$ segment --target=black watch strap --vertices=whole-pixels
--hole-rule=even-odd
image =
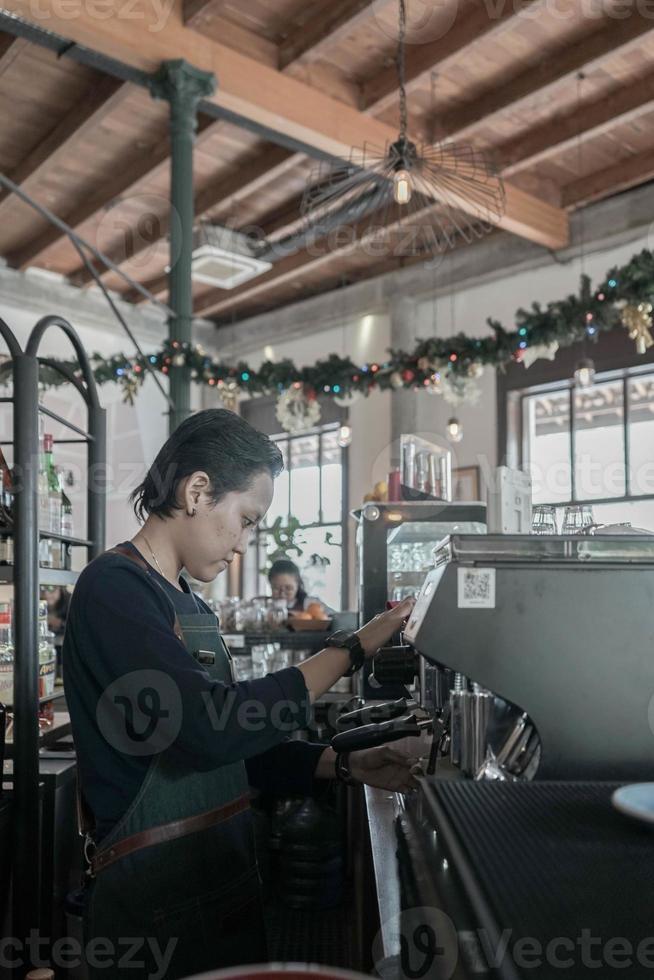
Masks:
[[[330,635],[326,641],[326,646],[349,650],[350,659],[350,667],[343,676],[349,677],[361,669],[365,660],[365,653],[359,639],[356,633],[340,630]]]
[[[349,752],[345,752],[343,753],[338,753],[336,757],[335,770],[337,780],[347,785],[355,785],[357,781],[352,776],[349,761]]]

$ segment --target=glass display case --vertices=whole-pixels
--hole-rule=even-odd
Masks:
[[[442,540],[452,534],[486,534],[486,505],[480,502],[456,503],[441,501],[417,501],[413,502],[369,502],[352,514],[357,523],[357,573],[359,608],[359,620],[361,625],[384,610],[388,601],[397,601],[419,592],[426,574],[433,565],[433,549]],[[368,670],[363,669],[361,693],[363,697],[388,697],[401,696],[395,691],[371,690],[367,683]]]

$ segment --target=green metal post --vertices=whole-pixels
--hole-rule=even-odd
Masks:
[[[193,244],[194,208],[193,179],[193,147],[197,125],[197,108],[200,101],[215,91],[216,79],[212,73],[201,71],[181,59],[164,62],[149,84],[152,97],[166,99],[170,103],[171,193],[169,305],[174,314],[169,317],[169,339],[191,343],[193,310],[191,269]],[[175,406],[169,417],[169,432],[172,433],[191,412],[190,371],[187,367],[170,365],[170,395]]]

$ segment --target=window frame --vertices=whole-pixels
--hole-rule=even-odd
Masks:
[[[559,351],[554,361],[537,360],[528,370],[518,363],[508,366],[504,374],[497,372],[498,444],[498,463],[521,469],[530,462],[526,453],[526,434],[524,430],[524,402],[529,396],[569,390],[570,404],[570,433],[571,501],[555,502],[557,507],[571,506],[582,502],[591,505],[643,502],[654,499],[654,494],[631,494],[629,431],[631,412],[629,393],[629,381],[641,375],[654,374],[654,347],[644,355],[638,355],[625,329],[618,329],[599,335],[596,342],[577,343]],[[592,357],[596,368],[596,383],[623,380],[623,422],[625,474],[625,495],[606,498],[577,498],[575,491],[575,452],[574,371],[578,360]]]
[[[324,528],[326,532],[333,528],[341,528],[341,570],[340,597],[341,605],[345,608],[348,600],[349,590],[349,447],[341,447],[341,516],[339,521],[323,521],[323,487],[322,470],[324,457],[323,452],[324,435],[340,430],[342,422],[327,422],[297,434],[281,432],[269,435],[276,444],[286,443],[286,464],[285,469],[289,474],[288,486],[287,517],[291,515],[291,501],[292,443],[313,436],[318,435],[318,470],[319,498],[318,521],[300,525],[300,531],[320,528]],[[269,532],[269,528],[260,525],[257,529],[252,546],[256,551],[258,563],[261,552],[261,541]]]

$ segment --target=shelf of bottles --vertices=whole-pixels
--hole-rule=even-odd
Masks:
[[[65,473],[55,465],[53,436],[45,430],[43,416],[39,417],[39,438],[40,446],[38,480],[39,586],[64,587],[75,585],[78,573],[72,570],[72,548],[77,547],[89,548],[92,542],[75,536],[72,503],[66,491]],[[39,726],[43,742],[59,726],[56,702],[63,701],[64,693],[58,678],[55,638],[48,625],[48,602],[40,600],[38,617],[39,643]],[[0,447],[0,585],[14,585],[14,478],[3,451]],[[0,701],[9,711],[8,745],[11,746],[11,716],[14,698],[14,651],[13,602],[0,601]]]

